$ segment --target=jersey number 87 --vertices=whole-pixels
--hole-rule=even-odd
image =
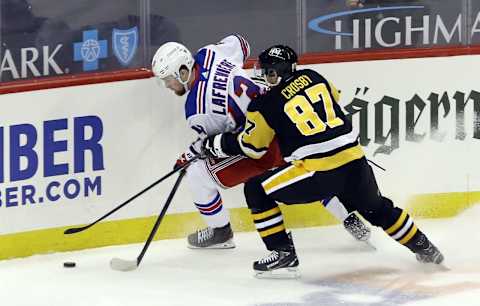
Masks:
[[[331,96],[325,84],[321,83],[313,86],[305,90],[308,99],[302,95],[296,95],[284,105],[284,111],[292,122],[296,125],[297,129],[305,136],[310,136],[325,131],[327,126],[331,128],[334,128],[343,124],[344,123],[342,119],[336,116]],[[320,101],[322,102],[326,116],[326,120],[323,121],[315,110],[312,105]]]

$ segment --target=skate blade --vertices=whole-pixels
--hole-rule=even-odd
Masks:
[[[437,264],[433,263],[432,265],[437,269],[435,270],[443,272],[451,271],[451,270],[448,266],[447,267],[443,261],[442,263]]]
[[[443,263],[437,264],[436,264],[439,271],[445,272],[450,271],[452,270],[442,262]]]
[[[282,268],[269,271],[262,271],[254,270],[255,274],[253,275],[257,278],[262,279],[296,279],[300,278],[301,275],[299,270],[298,267],[293,267],[289,268]]]
[[[378,249],[369,241],[371,240],[367,240],[365,241],[359,241],[362,243],[366,245],[370,250],[375,251]]]
[[[440,255],[442,256],[439,263],[433,262],[429,262],[421,261],[417,256],[417,261],[419,261],[423,266],[423,270],[426,272],[444,272],[451,271],[451,269],[445,264],[445,260],[443,256],[444,255]]]
[[[451,271],[451,270],[446,264],[445,266],[445,262],[444,258],[443,258],[440,263],[430,262],[423,262],[424,270],[427,272],[444,272]]]
[[[451,271],[451,269],[443,263],[438,264],[429,262],[431,263],[422,263],[422,268],[423,272],[427,273],[446,272]]]
[[[231,249],[236,247],[235,244],[232,239],[229,240],[223,243],[215,244],[210,246],[202,247],[189,244],[187,246],[188,248],[193,249]]]

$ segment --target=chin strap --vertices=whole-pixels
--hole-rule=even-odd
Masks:
[[[274,83],[269,83],[266,76],[265,75],[264,79],[266,83],[267,83],[269,87],[273,87],[278,85],[279,84],[280,84],[282,77],[280,76],[277,77],[277,79],[276,83],[272,84]]]
[[[187,93],[190,89],[188,87],[188,83],[192,74],[194,67],[192,67],[189,71],[186,81],[182,81],[180,76],[179,74],[175,74],[177,75],[176,78],[184,87],[184,88]]]
[[[180,83],[184,86],[185,91],[187,92],[191,89],[188,88],[188,82],[191,76],[192,72],[192,70],[190,70],[186,81],[184,83],[180,78],[178,79]]]

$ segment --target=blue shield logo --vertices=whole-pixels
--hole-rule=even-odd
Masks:
[[[112,36],[113,52],[115,56],[123,66],[127,66],[132,60],[137,50],[138,44],[138,30],[137,26],[133,27],[133,28],[125,30],[113,29]]]

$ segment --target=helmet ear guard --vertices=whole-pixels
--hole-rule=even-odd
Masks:
[[[191,74],[194,63],[193,57],[189,50],[182,44],[175,42],[167,42],[161,46],[156,52],[152,60],[152,71],[155,76],[161,79],[172,76],[185,86]],[[180,76],[180,71],[183,67],[189,71],[187,80],[183,82]]]

